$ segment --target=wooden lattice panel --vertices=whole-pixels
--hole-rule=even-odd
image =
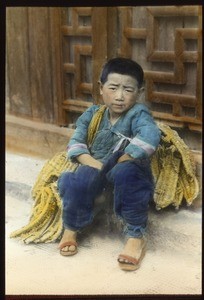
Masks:
[[[137,14],[135,19],[133,8],[119,8],[121,35],[118,54],[122,56],[135,58],[143,67],[145,72],[146,88],[146,97],[151,103],[152,111],[155,118],[162,120],[171,125],[180,127],[187,126],[193,130],[201,130],[201,117],[202,119],[201,98],[201,28],[202,24],[201,15],[201,7],[197,6],[168,6],[164,7],[151,7],[135,8]],[[144,51],[138,52],[138,45],[142,40],[145,45]],[[136,26],[132,23],[137,19]]]
[[[92,46],[92,31],[91,22],[92,8],[86,7],[79,7],[75,8],[67,8],[62,10],[62,24],[61,28],[62,38],[62,56],[64,76],[64,99],[62,105],[62,110],[75,113],[81,113],[93,103],[91,103],[92,97],[92,70],[91,66]]]
[[[71,7],[69,8],[63,8],[61,12],[61,19],[62,23],[61,27],[62,41],[62,59],[64,78],[63,77],[64,91],[64,99],[62,103],[63,121],[65,124],[75,122],[76,118],[90,106],[94,103],[100,102],[99,95],[99,91],[97,82],[99,78],[101,67],[107,57],[107,33],[106,29],[107,17],[107,7]],[[69,117],[66,116],[68,112]],[[99,20],[99,14],[100,16],[100,23]]]

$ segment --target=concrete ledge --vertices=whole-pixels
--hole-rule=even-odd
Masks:
[[[32,156],[48,159],[58,152],[66,150],[67,144],[73,132],[73,129],[64,128],[55,125],[42,123],[21,118],[13,116],[7,115],[6,118],[6,147],[8,151],[20,153]]]
[[[8,150],[24,153],[44,158],[49,158],[53,156],[57,151],[62,151],[66,149],[66,146],[70,138],[74,131],[73,129],[61,127],[55,125],[42,123],[34,121],[28,120],[16,116],[6,115],[6,146]],[[197,164],[202,165],[202,155],[201,151],[192,150],[192,153]]]

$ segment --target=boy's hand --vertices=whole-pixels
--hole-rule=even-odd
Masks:
[[[119,151],[114,152],[108,159],[104,164],[102,170],[101,169],[101,174],[106,174],[108,172],[117,164],[120,157],[123,156],[124,152],[121,150],[117,150]]]
[[[82,164],[83,165],[88,165],[88,166],[96,168],[100,170],[102,169],[103,165],[101,162],[93,158],[91,155],[87,154],[82,154],[77,157],[78,162]]]
[[[89,165],[96,168],[100,170],[102,169],[103,165],[100,161],[96,160],[94,160],[96,161],[92,163],[94,164]]]
[[[118,160],[117,163],[118,163],[129,160],[134,160],[134,158],[127,154],[122,155]]]

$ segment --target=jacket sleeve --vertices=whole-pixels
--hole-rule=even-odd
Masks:
[[[88,149],[87,142],[88,128],[93,115],[98,108],[98,105],[93,105],[84,112],[78,119],[76,123],[76,128],[73,135],[70,140],[67,146],[67,151],[68,157],[72,160],[79,155],[84,154],[90,154],[89,150]]]
[[[160,130],[157,125],[148,109],[146,107],[142,106],[140,110],[135,114],[135,116],[132,121],[132,129],[133,137],[130,141],[129,145],[125,148],[125,153],[129,154],[131,157],[136,158],[145,158],[151,156],[155,151],[160,142],[161,134]]]

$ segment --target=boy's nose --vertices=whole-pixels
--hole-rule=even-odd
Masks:
[[[124,99],[123,90],[122,89],[118,89],[116,93],[115,99],[119,101],[123,101]]]

